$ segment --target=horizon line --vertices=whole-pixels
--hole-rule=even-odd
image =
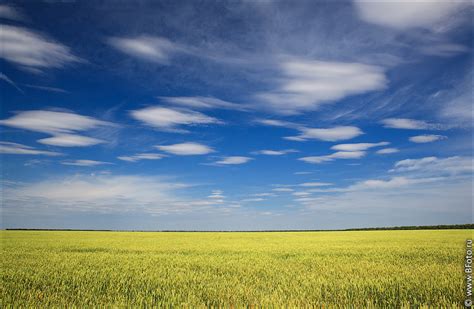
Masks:
[[[466,223],[464,224],[432,225],[410,226],[400,226],[378,227],[355,228],[339,229],[279,229],[257,230],[146,230],[132,229],[128,230],[124,229],[91,229],[45,228],[4,228],[0,230],[7,231],[63,231],[105,232],[195,232],[199,233],[212,232],[325,232],[358,231],[368,231],[391,230],[433,230],[456,229],[474,229],[474,223]]]

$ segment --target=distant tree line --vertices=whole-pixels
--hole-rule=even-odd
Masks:
[[[456,224],[454,225],[440,225],[418,226],[405,226],[385,227],[363,228],[358,228],[344,229],[347,231],[354,231],[375,230],[434,230],[455,229],[474,229],[474,224]]]
[[[474,223],[468,224],[440,225],[418,226],[405,226],[383,227],[361,228],[337,229],[326,230],[320,229],[296,230],[251,230],[247,231],[217,230],[206,230],[208,231],[200,230],[120,230],[90,229],[45,229],[23,228],[8,228],[5,230],[44,231],[94,231],[99,232],[99,231],[130,232],[318,232],[341,231],[362,231],[385,230],[434,230],[457,229],[474,229]]]

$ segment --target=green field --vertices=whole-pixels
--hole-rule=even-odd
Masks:
[[[302,307],[326,305],[330,307],[402,307],[407,306],[462,307],[464,288],[463,266],[465,253],[465,240],[472,237],[473,230],[434,230],[430,231],[392,231],[223,233],[147,232],[80,232],[58,231],[1,231],[2,255],[2,283],[0,289],[2,307],[37,306],[141,306],[186,305],[195,307],[214,306],[245,306],[249,305]]]

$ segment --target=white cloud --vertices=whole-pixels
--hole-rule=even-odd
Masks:
[[[211,97],[194,96],[192,97],[159,97],[164,101],[171,104],[182,106],[190,108],[203,109],[225,109],[243,111],[248,111],[250,106],[246,105],[233,103]]]
[[[457,125],[463,125],[472,126],[474,118],[474,111],[472,103],[472,87],[473,73],[470,73],[465,76],[465,80],[458,85],[457,89],[453,90],[454,94],[446,98],[443,98],[442,106],[440,112],[440,116],[445,119],[449,120]]]
[[[296,141],[300,142],[305,141],[307,140],[299,136],[285,136],[287,137],[283,137],[283,139],[292,141]]]
[[[98,120],[94,118],[80,115],[68,112],[64,112],[40,110],[34,110],[30,111],[23,111],[18,113],[14,116],[5,120],[0,120],[0,124],[12,127],[24,129],[37,132],[45,133],[53,135],[74,133],[76,131],[83,131],[96,128],[102,126],[109,126],[113,124],[104,121]]]
[[[440,129],[440,125],[430,124],[424,121],[404,118],[388,118],[390,119],[386,119],[382,120],[382,124],[387,128],[406,129],[416,130],[427,129]]]
[[[404,30],[411,28],[422,28],[434,30],[447,18],[461,9],[469,6],[470,1],[437,1],[423,0],[419,1],[401,0],[396,1],[386,0],[371,1],[367,0],[354,0],[355,5],[360,18],[365,21],[371,23],[396,29]]]
[[[171,56],[178,52],[183,51],[182,47],[172,42],[165,38],[150,36],[140,36],[133,38],[111,38],[107,40],[109,44],[122,52],[138,58],[163,64],[168,64]]]
[[[357,182],[345,188],[311,189],[309,192],[330,193],[362,191],[382,189],[393,189],[405,187],[412,188],[417,188],[421,185],[434,183],[461,181],[466,178],[461,176],[470,174],[473,169],[471,158],[456,157],[452,157],[444,159],[439,159],[435,157],[428,157],[420,159],[410,159],[399,161],[395,164],[395,168],[388,172],[406,173],[405,175],[392,177],[386,180],[382,179],[370,179]]]
[[[214,152],[214,149],[205,145],[193,142],[185,142],[187,143],[182,143],[170,145],[164,145],[154,146],[160,150],[177,155],[203,155],[208,154]]]
[[[380,179],[370,179],[362,181],[357,182],[347,187],[343,188],[315,189],[310,190],[310,192],[317,193],[336,193],[353,192],[360,191],[383,190],[387,190],[401,188],[405,187],[412,188],[420,185],[446,181],[447,177],[415,177],[395,176],[397,177],[392,177],[386,180]]]
[[[259,193],[253,194],[253,196],[260,197],[273,197],[277,195],[275,193],[271,193],[265,192],[263,193]]]
[[[218,200],[220,202],[224,202],[225,197],[222,190],[214,190],[210,193],[212,194],[207,197],[214,200]]]
[[[38,142],[43,144],[62,147],[83,147],[95,145],[105,143],[105,141],[100,139],[84,136],[72,134],[60,134],[51,137],[45,138],[38,140]]]
[[[60,163],[64,165],[79,166],[95,166],[107,164],[113,164],[111,163],[102,161],[88,160],[74,160],[70,161],[64,161]]]
[[[390,154],[399,152],[400,151],[396,148],[383,148],[385,149],[381,149],[375,152],[378,154]]]
[[[332,185],[332,183],[320,182],[305,182],[307,183],[302,183],[298,186],[307,187],[313,187],[328,186]]]
[[[22,21],[24,18],[24,16],[16,9],[8,5],[6,5],[2,4],[1,6],[0,4],[0,18],[14,20],[18,21]]]
[[[242,199],[241,202],[256,202],[265,201],[265,199],[263,198],[245,198],[247,199]]]
[[[271,191],[280,192],[293,192],[294,190],[290,188],[280,187],[278,188],[271,189],[273,190]]]
[[[417,136],[413,136],[409,138],[409,141],[416,143],[428,143],[444,139],[448,138],[446,136],[438,135],[419,135]]]
[[[417,213],[421,213],[418,218],[419,222],[423,222],[432,214],[438,214],[443,217],[447,215],[457,214],[457,217],[470,216],[472,209],[472,196],[471,192],[472,180],[456,181],[438,179],[440,181],[426,179],[426,181],[420,180],[404,180],[400,179],[396,180],[390,179],[386,184],[374,183],[367,185],[372,188],[365,187],[358,190],[346,191],[320,196],[319,200],[311,201],[307,201],[302,203],[309,210],[328,210],[340,212],[350,211],[352,213],[358,213],[365,216],[369,213],[374,214],[378,217],[382,214],[388,218],[388,223],[393,225],[394,216],[402,216],[407,213],[411,218]]]
[[[291,122],[281,120],[271,119],[258,119],[254,121],[256,122],[256,123],[268,126],[284,127],[289,128],[293,128],[297,129],[302,127],[301,125]]]
[[[60,179],[50,179],[34,183],[23,185],[5,192],[5,200],[21,201],[21,207],[34,204],[35,209],[41,209],[41,207],[56,208],[61,210],[78,211],[103,212],[107,213],[132,211],[152,213],[171,212],[190,207],[184,205],[174,198],[173,191],[187,186],[183,184],[166,182],[157,177],[100,175],[101,176],[85,176],[79,175]]]
[[[50,162],[49,160],[39,159],[32,159],[28,160],[23,164],[25,167],[32,166],[37,166],[49,163]]]
[[[322,129],[320,128],[300,128],[301,134],[297,136],[291,137],[284,137],[287,139],[297,141],[304,141],[310,139],[314,139],[326,141],[335,141],[351,139],[360,135],[364,133],[358,128],[353,126],[339,126],[335,127]]]
[[[423,54],[444,57],[448,57],[467,52],[470,50],[466,46],[458,44],[442,42],[439,43],[435,43],[422,46],[419,49]]]
[[[321,198],[320,197],[314,198],[316,197],[301,197],[294,200],[297,202],[299,202],[303,204],[310,204],[314,202],[321,200]]]
[[[360,94],[370,91],[383,89],[387,85],[387,80],[381,67],[357,63],[315,61],[298,59],[292,59],[294,60],[284,61],[279,65],[284,77],[279,78],[280,86],[274,91],[265,92],[257,94],[257,99],[263,102],[263,106],[270,111],[281,114],[298,114],[305,111],[310,111],[318,109],[322,104],[338,100],[351,95]]]
[[[417,172],[426,174],[431,173],[444,174],[448,174],[452,175],[455,174],[472,173],[473,169],[473,162],[472,158],[466,157],[453,156],[453,157],[444,158],[430,157],[426,157],[419,159],[407,159],[396,162],[391,172]]]
[[[305,191],[299,191],[297,192],[293,192],[292,195],[299,197],[304,197],[309,196],[313,193]]]
[[[308,163],[317,164],[325,162],[332,161],[336,159],[358,159],[364,156],[365,156],[366,152],[364,151],[341,151],[325,156],[312,156],[299,158],[298,160],[300,160]]]
[[[364,156],[366,152],[362,151],[349,151],[351,152],[345,151],[338,151],[338,152],[331,154],[330,157],[336,159],[347,159],[360,158]]]
[[[410,213],[414,210],[429,213],[435,212],[444,214],[453,213],[469,214],[472,210],[472,177],[473,165],[472,158],[462,157],[453,157],[442,159],[434,157],[428,157],[420,159],[410,159],[397,162],[391,172],[404,173],[390,178],[382,179],[370,179],[357,182],[347,187],[341,188],[315,188],[307,191],[318,194],[318,198],[301,198],[296,200],[308,209],[319,210],[345,211],[358,212],[362,210],[361,214],[374,213],[382,213],[388,210],[391,214],[405,210]]]
[[[225,157],[220,160],[215,162],[215,164],[222,165],[233,165],[244,164],[252,160],[253,160],[253,158],[242,156],[228,156],[230,157]]]
[[[332,159],[327,156],[309,156],[307,157],[303,157],[298,159],[298,160],[303,161],[307,163],[317,164],[329,161],[332,161]]]
[[[166,38],[162,37],[146,35],[142,35],[134,37],[110,37],[106,42],[113,47],[122,52],[136,58],[165,65],[170,63],[174,55],[185,55],[202,58],[208,60],[233,65],[248,65],[253,62],[247,58],[251,56],[244,56],[239,52],[229,55],[229,51],[224,51],[212,44],[210,48],[202,47],[208,44],[189,45],[184,43],[173,42]]]
[[[26,84],[25,86],[29,88],[46,91],[50,92],[63,93],[67,93],[69,92],[65,90],[60,88],[53,87],[41,86]]]
[[[17,85],[17,84],[6,75],[0,72],[0,80],[2,80],[9,84],[19,91],[23,93],[25,92],[20,88]]]
[[[39,72],[46,68],[60,68],[71,62],[78,62],[82,60],[73,55],[69,48],[42,35],[29,30],[25,28],[2,24],[0,34],[0,42],[2,42],[2,47],[0,57],[24,69],[35,72]]]
[[[134,162],[142,160],[157,160],[161,159],[165,157],[166,156],[162,154],[152,153],[140,153],[130,156],[121,156],[117,157],[118,159],[123,161]]]
[[[262,150],[254,152],[256,154],[274,156],[278,156],[285,155],[285,154],[298,152],[297,150],[291,149],[287,149],[285,150]]]
[[[344,144],[339,144],[331,147],[331,149],[341,151],[364,151],[374,147],[385,146],[389,144],[388,142],[381,142],[377,143],[364,143]]]
[[[6,188],[3,193],[4,203],[4,213],[21,209],[31,214],[37,212],[43,213],[47,211],[56,214],[60,212],[118,213],[132,213],[136,214],[145,213],[154,215],[159,214],[177,214],[207,211],[229,211],[228,207],[223,207],[221,198],[184,198],[182,193],[177,191],[190,187],[189,185],[171,181],[167,178],[152,176],[122,175],[74,175],[76,176],[42,180],[38,182],[16,184]],[[239,206],[230,203],[234,208]]]
[[[0,142],[0,153],[5,154],[9,154],[30,155],[38,155],[55,156],[62,155],[61,153],[41,150],[38,150],[32,147],[21,144],[8,142]]]
[[[438,177],[432,178],[416,178],[398,177],[394,177],[388,180],[381,180],[373,179],[359,182],[347,188],[347,191],[365,190],[378,189],[391,189],[419,184],[435,182],[443,179]]]
[[[182,125],[192,125],[215,124],[221,124],[222,122],[217,119],[198,112],[180,109],[174,109],[155,106],[157,107],[149,107],[138,110],[135,110],[131,112],[132,117],[150,126],[162,129],[169,129],[173,130]]]

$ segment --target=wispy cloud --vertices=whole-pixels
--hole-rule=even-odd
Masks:
[[[176,109],[154,106],[136,110],[131,112],[132,117],[148,125],[159,129],[168,130],[174,130],[177,132],[186,132],[178,127],[186,125],[222,124],[223,123],[219,120],[201,113],[184,109]]]
[[[304,157],[297,159],[308,163],[317,164],[325,162],[332,161],[336,159],[358,159],[363,157],[367,154],[366,153],[365,151],[339,151],[332,154],[323,156],[312,156]]]
[[[36,155],[57,156],[62,155],[61,153],[49,151],[39,150],[35,148],[21,144],[9,142],[0,142],[0,153],[5,154],[31,155]]]
[[[447,137],[442,135],[419,135],[417,136],[413,136],[409,138],[409,141],[416,143],[428,143],[438,141],[444,139],[448,138]]]
[[[387,180],[382,180],[374,179],[362,181],[355,184],[346,189],[349,191],[366,190],[377,189],[391,189],[419,184],[435,182],[440,180],[442,178],[416,178],[398,177],[394,177]]]
[[[106,141],[99,139],[80,135],[72,134],[60,134],[50,137],[37,140],[39,143],[49,145],[61,147],[84,147],[91,146],[99,144],[106,143]]]
[[[453,156],[453,157],[442,158],[432,157],[426,157],[418,159],[407,159],[396,162],[391,172],[414,172],[426,174],[436,173],[439,174],[450,174],[448,175],[467,173],[472,173],[473,169],[473,159],[468,157]]]
[[[21,12],[17,9],[11,6],[3,4],[1,4],[0,7],[0,18],[14,20],[19,21],[23,21],[25,18]]]
[[[303,191],[296,191],[298,192],[293,192],[292,194],[293,196],[302,197],[306,197],[311,195],[312,194],[311,192]]]
[[[378,150],[375,152],[378,154],[391,154],[399,152],[399,149],[395,148],[386,148]]]
[[[208,146],[199,143],[191,142],[183,143],[169,145],[162,145],[154,146],[158,149],[172,154],[183,156],[190,155],[203,155],[211,153],[215,151],[215,150]]]
[[[277,195],[275,193],[265,192],[264,193],[260,193],[252,194],[252,196],[261,197],[273,197]]]
[[[249,111],[252,107],[248,105],[234,103],[211,97],[193,96],[189,97],[158,97],[162,100],[166,102],[174,105],[183,106],[188,108],[201,109],[224,109],[242,111]]]
[[[387,82],[384,71],[381,67],[357,63],[331,62],[297,59],[292,59],[287,61],[283,61],[280,66],[283,76],[279,79],[279,85],[277,89],[273,91],[262,92],[256,95],[257,99],[261,101],[264,107],[271,112],[281,114],[298,114],[305,111],[311,111],[316,110],[323,104],[336,101],[348,96],[382,89],[386,86]]]
[[[470,1],[388,1],[384,0],[378,1],[356,0],[354,2],[360,18],[367,22],[400,30],[405,30],[411,28],[423,28],[431,30],[435,30],[442,25],[442,22],[458,11],[469,6]]]
[[[45,69],[52,68],[61,68],[70,63],[79,62],[83,60],[74,55],[68,47],[49,38],[41,34],[32,31],[25,28],[8,25],[3,25],[0,34],[0,40],[2,43],[2,53],[0,53],[0,57],[26,70],[34,72],[40,72]]]
[[[399,161],[390,172],[400,174],[392,177],[385,176],[378,179],[370,179],[358,181],[346,187],[338,188],[317,188],[308,190],[319,196],[315,199],[296,200],[309,209],[316,209],[349,210],[357,212],[357,208],[365,211],[376,212],[384,208],[393,211],[405,209],[409,211],[415,210],[428,213],[437,212],[471,213],[472,200],[471,192],[472,182],[472,158],[460,157],[451,157],[445,158],[427,157],[419,159],[410,159]]]
[[[155,153],[141,153],[137,154],[129,156],[121,156],[117,157],[118,159],[123,161],[134,162],[142,160],[159,160],[167,156],[164,156],[166,155]]]
[[[130,213],[139,214],[178,214],[207,211],[215,213],[222,212],[227,212],[239,206],[235,203],[230,201],[228,205],[222,205],[225,198],[221,190],[214,190],[209,197],[184,197],[180,190],[191,187],[188,184],[172,181],[167,177],[128,175],[98,175],[92,174],[42,180],[38,182],[13,184],[4,190],[3,197],[9,203],[3,208],[4,213],[21,210],[26,211],[30,214],[47,211],[55,214],[69,212],[81,213],[124,214]]]
[[[268,126],[282,127],[289,128],[298,129],[303,127],[303,126],[296,123],[282,120],[272,119],[258,119],[254,121],[256,123]]]
[[[96,119],[91,117],[81,115],[68,112],[64,112],[41,110],[19,112],[10,118],[4,120],[0,120],[0,125],[8,126],[52,135],[52,137],[45,138],[38,140],[39,143],[63,147],[78,147],[89,146],[104,143],[105,141],[95,138],[75,134],[80,131],[84,131],[94,129],[103,126],[114,126],[114,124]]]
[[[24,93],[24,91],[20,88],[17,85],[17,84],[6,75],[0,72],[0,80],[2,80],[9,84],[19,91],[19,92]]]
[[[222,159],[215,162],[216,165],[235,165],[244,164],[252,160],[253,160],[253,158],[242,156],[229,156],[227,157],[223,157]]]
[[[441,178],[422,178],[416,179],[404,177],[394,177],[387,180],[371,180],[361,182],[347,190],[320,195],[317,199],[300,202],[308,209],[357,213],[365,216],[369,213],[374,214],[384,214],[390,217],[388,224],[393,224],[394,214],[398,214],[402,216],[407,212],[412,219],[414,214],[421,213],[417,219],[425,223],[432,215],[441,213],[443,216],[455,214],[459,219],[472,213],[472,197],[470,191],[473,181],[459,180],[455,181]]]
[[[463,45],[452,43],[442,42],[438,42],[440,43],[431,43],[433,44],[423,46],[419,48],[420,52],[427,55],[431,55],[443,57],[447,57],[454,56],[458,54],[464,53],[469,51],[469,48]]]
[[[102,165],[111,164],[113,163],[108,162],[92,160],[87,160],[83,159],[81,160],[74,160],[64,161],[60,163],[64,165],[79,166],[86,167]]]
[[[331,149],[341,151],[363,151],[376,147],[385,146],[389,144],[388,142],[380,142],[376,143],[364,143],[344,144],[340,144],[332,146]]]
[[[112,38],[109,38],[107,42],[112,46],[124,53],[142,59],[163,64],[168,64],[173,54],[177,52],[183,51],[183,48],[177,44],[172,42],[166,38],[153,36],[137,36],[139,37],[123,38],[116,37]]]
[[[213,190],[209,196],[207,197],[209,198],[219,202],[223,202],[226,197],[224,195],[222,190]]]
[[[333,141],[346,140],[351,139],[363,134],[363,131],[356,127],[352,126],[336,126],[338,127],[326,128],[300,128],[301,134],[296,136],[283,137],[286,139],[294,141],[304,141],[313,139],[327,141]]]
[[[63,112],[43,110],[34,110],[30,111],[26,111],[18,112],[16,115],[4,120],[0,120],[0,124],[12,127],[49,134],[70,134],[79,131],[83,131],[103,126],[113,125],[111,123],[103,121],[90,117],[68,112]]]
[[[5,191],[5,199],[10,201],[9,206],[14,205],[23,208],[34,207],[31,211],[40,211],[46,207],[59,211],[117,213],[131,211],[149,213],[166,213],[192,210],[194,206],[188,204],[193,201],[178,199],[174,194],[175,190],[188,186],[184,184],[170,182],[158,177],[111,175],[89,176],[78,175],[57,179],[47,179],[39,182],[20,185]]]
[[[29,88],[46,91],[50,92],[63,93],[69,93],[69,92],[63,89],[54,87],[41,86],[35,85],[26,84],[25,86]]]
[[[284,150],[261,150],[253,152],[254,154],[259,155],[260,155],[279,156],[284,155],[291,153],[295,153],[300,151],[293,149],[286,149]]]
[[[403,129],[418,130],[428,129],[432,130],[437,129],[441,129],[441,126],[436,124],[431,124],[421,120],[417,120],[405,118],[390,118],[382,120],[382,124],[387,128]]]
[[[280,187],[272,189],[272,191],[277,192],[293,192],[294,190],[290,188],[284,187]]]
[[[255,198],[246,198],[241,200],[241,202],[249,203],[250,202],[259,202],[267,200],[263,198],[259,198],[257,197]]]
[[[466,127],[472,127],[474,118],[472,102],[472,81],[474,77],[472,70],[471,69],[458,84],[451,90],[439,96],[437,104],[440,104],[439,115],[442,119],[459,126],[460,125]]]
[[[307,183],[302,183],[298,186],[307,187],[315,187],[328,186],[333,185],[332,183],[322,182],[305,182]]]

